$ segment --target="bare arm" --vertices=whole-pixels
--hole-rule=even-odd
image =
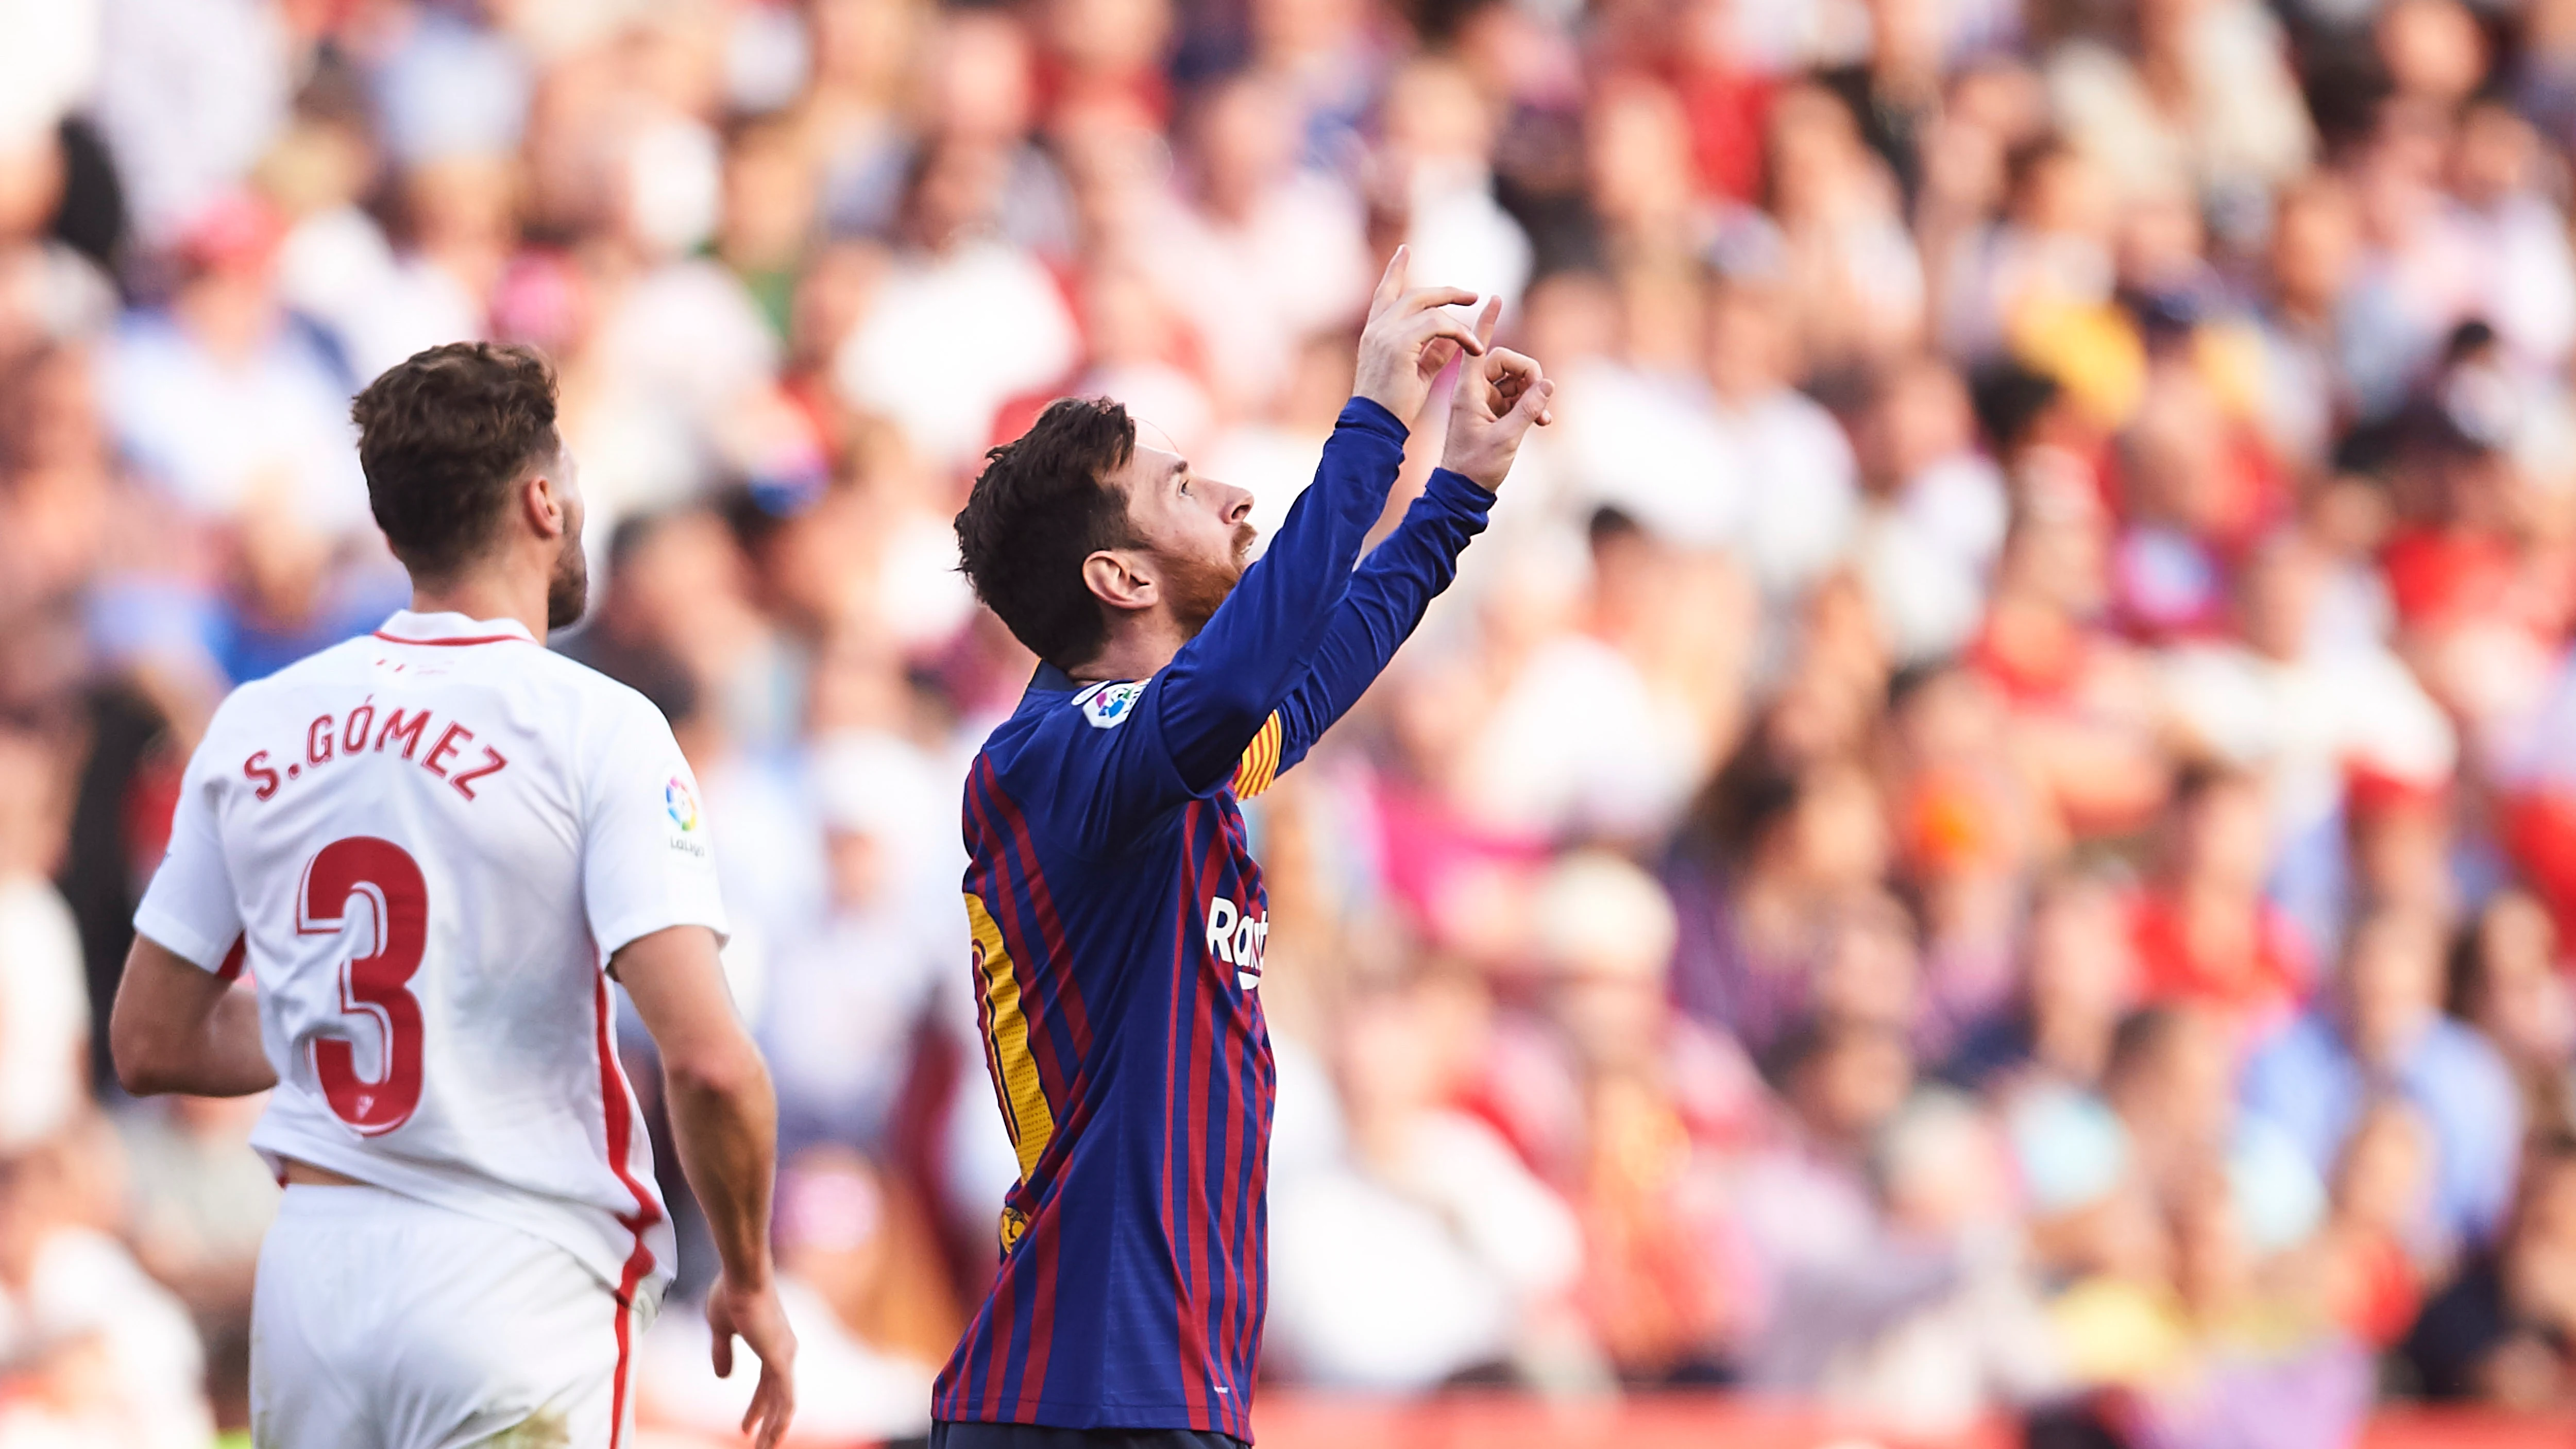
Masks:
[[[212,1097],[239,1097],[274,1088],[277,1078],[263,1051],[255,993],[199,967],[141,934],[133,941],[112,1010],[110,1028],[111,1047],[118,1078],[127,1091],[139,1096],[173,1093]]]
[[[746,1432],[758,1423],[757,1449],[771,1449],[784,1434],[793,1413],[792,1363],[796,1344],[776,1295],[769,1238],[776,1132],[775,1097],[764,1061],[735,1010],[719,964],[715,935],[702,926],[673,926],[642,937],[619,949],[610,964],[660,1051],[674,1137],[685,1175],[704,1212],[720,1258],[721,1275],[707,1302],[717,1374],[730,1376],[734,1336],[740,1334],[762,1362],[761,1379],[744,1422]]]

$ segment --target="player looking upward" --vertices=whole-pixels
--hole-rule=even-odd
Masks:
[[[937,1449],[1218,1445],[1246,1439],[1266,1298],[1265,1179],[1275,1073],[1257,990],[1267,927],[1265,895],[1238,804],[1295,763],[1376,677],[1445,585],[1553,387],[1530,359],[1488,346],[1499,302],[1472,329],[1444,308],[1477,300],[1453,288],[1405,291],[1402,249],[1377,287],[1359,347],[1355,389],[1317,471],[1259,562],[1246,567],[1251,497],[1140,441],[1116,403],[1059,400],[1019,440],[994,450],[956,523],[964,567],[981,597],[1042,661],[1015,714],[992,734],[972,764],[964,804],[973,969],[989,1069],[1022,1171],[1001,1212],[999,1275],[938,1381],[933,1408]],[[1437,374],[1463,350],[1443,462],[1396,532],[1353,572]]]
[[[117,1072],[129,1091],[231,1096],[275,1089],[252,1140],[287,1186],[257,1269],[252,1362],[253,1437],[261,1449],[433,1449],[492,1440],[614,1449],[630,1436],[629,1351],[668,1286],[675,1251],[644,1131],[612,1046],[610,976],[622,982],[661,1052],[675,1141],[722,1258],[707,1310],[720,1375],[739,1333],[762,1362],[746,1425],[772,1446],[790,1421],[793,1341],[773,1287],[768,1239],[776,1109],[765,1066],[733,1009],[716,954],[725,922],[694,780],[662,716],[640,695],[541,646],[584,609],[583,504],[558,433],[553,376],[531,352],[458,343],[420,353],[371,383],[353,407],[372,510],[414,585],[413,605],[383,626],[235,691],[217,711],[187,769],[167,854],[146,894],[111,1022]]]

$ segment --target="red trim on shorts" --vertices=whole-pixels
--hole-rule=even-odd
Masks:
[[[506,642],[534,643],[533,639],[517,634],[505,634],[486,636],[425,639],[408,638],[379,631],[373,631],[373,637],[388,641],[410,645],[448,647],[467,646]]]
[[[617,1352],[612,1391],[612,1418],[609,1449],[618,1449],[622,1441],[623,1420],[626,1409],[632,1346],[632,1304],[634,1290],[651,1264],[652,1259],[639,1234],[635,1251],[626,1262],[615,1298],[616,1316],[614,1330]]]
[[[618,1217],[634,1236],[634,1244],[615,1294],[617,1359],[612,1391],[612,1419],[609,1449],[619,1449],[626,1406],[631,1352],[631,1312],[635,1289],[653,1266],[654,1258],[645,1238],[646,1230],[659,1220],[660,1212],[647,1188],[633,1176],[628,1159],[636,1115],[618,1066],[611,1035],[611,1001],[605,970],[595,971],[596,1045],[600,1067],[604,1120],[604,1139],[611,1168],[635,1200],[636,1212]]]

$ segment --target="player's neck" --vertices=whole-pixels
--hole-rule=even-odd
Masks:
[[[500,576],[496,571],[479,571],[436,581],[415,580],[411,608],[416,613],[456,613],[478,621],[515,620],[527,628],[532,638],[541,645],[547,641],[549,617],[546,581],[541,577],[530,583]]]
[[[1078,683],[1147,679],[1168,664],[1188,638],[1160,608],[1145,615],[1112,622],[1108,639],[1092,659],[1066,671]]]

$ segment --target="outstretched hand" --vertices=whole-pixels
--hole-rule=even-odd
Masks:
[[[1502,306],[1499,297],[1487,303],[1475,327],[1476,355],[1483,360],[1463,367],[1455,386],[1442,465],[1491,491],[1498,489],[1509,472],[1520,445],[1530,427],[1554,421],[1547,403],[1555,388],[1534,360],[1515,351],[1488,346]]]
[[[1430,287],[1408,292],[1404,288],[1410,248],[1398,246],[1375,291],[1358,348],[1354,393],[1376,402],[1411,426],[1425,406],[1433,380],[1462,351],[1476,357],[1485,354],[1485,339],[1444,308],[1478,301],[1477,293],[1450,287]]]

